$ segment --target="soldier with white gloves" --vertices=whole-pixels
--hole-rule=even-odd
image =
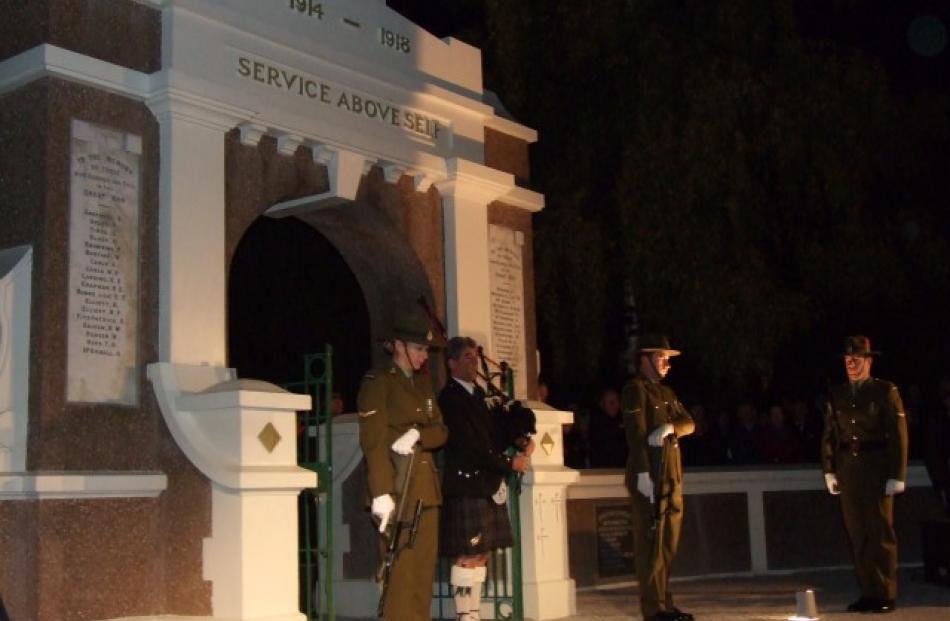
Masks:
[[[422,501],[423,509],[413,547],[402,549],[390,575],[385,605],[385,619],[392,621],[429,621],[431,598],[438,546],[439,507],[442,501],[439,479],[432,453],[446,442],[448,433],[428,375],[420,372],[424,368],[433,339],[428,319],[421,313],[397,316],[388,345],[392,352],[392,362],[387,368],[370,370],[363,378],[357,400],[359,412],[360,444],[366,463],[371,513],[378,524],[377,528],[382,534],[393,522],[402,486],[397,479],[407,456],[415,452],[415,464],[407,488],[406,509],[403,521],[408,522],[418,501]],[[403,537],[408,536],[408,528],[403,528]]]
[[[694,431],[694,422],[671,388],[660,383],[670,370],[670,358],[681,353],[671,348],[667,337],[658,335],[644,335],[639,339],[638,356],[639,373],[624,386],[621,399],[625,430],[629,449],[625,480],[633,506],[635,562],[639,586],[641,610],[644,621],[692,621],[693,616],[675,607],[669,586],[670,568],[677,549],[681,528],[683,506],[681,457],[677,439]],[[658,506],[661,519],[656,520]],[[662,471],[656,472],[662,463]]]
[[[887,613],[894,610],[897,591],[897,543],[893,522],[893,497],[905,490],[908,453],[908,439],[905,413],[897,387],[890,382],[874,378],[870,374],[873,356],[880,354],[871,349],[870,340],[863,335],[846,338],[843,357],[848,382],[833,388],[825,419],[821,450],[825,482],[830,493],[839,496],[842,511],[851,546],[861,594],[847,609],[851,612]]]

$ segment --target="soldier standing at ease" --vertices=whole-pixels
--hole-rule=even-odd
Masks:
[[[905,413],[897,387],[893,383],[870,377],[873,356],[879,353],[871,350],[870,340],[863,335],[846,338],[843,355],[848,382],[833,389],[826,414],[822,443],[822,464],[828,492],[840,496],[840,503],[852,550],[855,568],[861,592],[860,598],[848,606],[848,611],[885,613],[894,611],[897,588],[897,543],[893,523],[893,495],[904,492],[908,454],[908,441]]]
[[[388,368],[368,371],[362,381],[358,396],[360,444],[366,462],[372,515],[379,521],[379,531],[384,532],[393,515],[401,488],[396,481],[400,462],[405,463],[410,453],[416,453],[412,479],[408,485],[405,521],[410,520],[418,499],[424,506],[414,546],[401,550],[391,574],[385,604],[385,619],[389,621],[429,621],[438,540],[439,506],[441,502],[440,484],[431,451],[443,446],[447,438],[447,430],[433,392],[429,377],[418,374],[428,358],[428,350],[433,338],[426,317],[408,315],[396,317],[390,342],[392,360]]]
[[[671,348],[666,336],[644,335],[639,339],[638,358],[638,374],[623,387],[622,408],[629,450],[626,468],[625,484],[631,496],[633,508],[635,562],[640,595],[641,609],[644,621],[692,621],[693,616],[675,607],[669,586],[670,568],[679,540],[683,512],[681,459],[677,438],[692,433],[694,422],[673,391],[660,383],[670,370],[669,358],[681,353]]]

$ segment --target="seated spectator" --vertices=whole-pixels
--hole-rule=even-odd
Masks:
[[[331,413],[334,418],[343,414],[345,410],[345,404],[344,399],[342,393],[338,392],[333,392],[331,398]]]
[[[808,405],[802,400],[794,400],[791,405],[791,425],[798,437],[801,449],[802,462],[818,462],[820,457],[820,447],[822,428],[821,419],[815,411],[809,409]]]
[[[758,450],[760,462],[768,464],[786,464],[801,461],[801,446],[797,434],[786,424],[784,408],[777,404],[773,404],[768,411],[768,424],[760,429],[758,433]]]
[[[549,387],[547,383],[543,378],[539,377],[538,381],[537,390],[537,400],[543,403],[547,404],[549,397]]]
[[[755,407],[749,402],[743,402],[738,407],[736,413],[736,422],[731,428],[728,440],[728,455],[730,463],[738,465],[754,464],[759,463],[757,445],[758,441],[757,428],[757,413]]]
[[[589,468],[588,457],[589,417],[586,412],[575,410],[574,415],[574,423],[562,426],[564,449],[564,465],[570,468],[579,469]]]
[[[684,465],[689,466],[704,466],[719,465],[725,463],[726,457],[726,448],[724,438],[720,435],[718,425],[710,425],[704,406],[695,403],[690,409],[690,413],[693,419],[695,426],[693,433],[679,439]]]
[[[592,468],[624,468],[627,460],[627,445],[619,393],[615,388],[606,388],[601,392],[598,402],[598,406],[591,413],[590,422],[589,461]]]

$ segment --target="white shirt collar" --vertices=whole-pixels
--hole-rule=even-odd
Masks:
[[[459,383],[470,395],[473,395],[475,387],[474,383],[468,382],[460,379],[456,377],[452,377],[452,379]]]

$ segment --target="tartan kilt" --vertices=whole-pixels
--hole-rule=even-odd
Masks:
[[[513,545],[513,535],[506,505],[499,505],[489,497],[474,497],[455,496],[443,498],[440,534],[440,556],[455,557],[461,555],[478,555],[500,548],[506,548]]]

